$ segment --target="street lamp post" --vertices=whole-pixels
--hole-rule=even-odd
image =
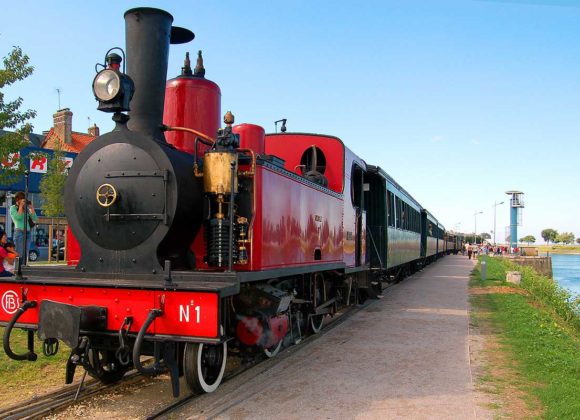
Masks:
[[[474,212],[474,241],[476,245],[477,243],[477,215],[484,213],[482,212],[484,211]]]
[[[495,200],[493,205],[494,211],[494,236],[493,241],[495,247],[496,244],[496,207],[499,205],[504,204],[504,201],[497,203]]]

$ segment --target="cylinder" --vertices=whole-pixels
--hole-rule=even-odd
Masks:
[[[240,135],[240,149],[250,149],[254,151],[257,155],[263,155],[265,152],[265,130],[260,126],[252,124],[239,124],[241,125],[234,126],[232,131],[235,133]]]
[[[281,314],[265,318],[259,318],[251,316],[245,316],[240,319],[236,328],[236,336],[242,343],[248,346],[257,346],[261,348],[271,348],[282,340],[288,332],[289,328],[289,318],[287,314]]]
[[[200,54],[198,58],[198,65],[195,73],[192,73],[188,55],[181,75],[167,82],[165,98],[164,124],[168,126],[184,127],[196,130],[211,138],[216,138],[217,132],[220,126],[221,116],[221,91],[218,85],[212,81],[205,79],[202,72],[197,71],[200,65],[204,66]],[[170,131],[165,134],[167,141],[178,149],[191,154],[195,153],[195,135],[180,131]],[[199,143],[200,151],[206,150],[207,146]]]
[[[163,117],[163,109],[171,30],[173,19],[172,15],[162,10],[153,8],[135,8],[127,11],[124,16],[126,24],[126,37],[127,73],[135,83],[135,93],[131,102],[130,119],[127,126],[131,129],[152,136],[160,140],[164,140],[160,127]]]

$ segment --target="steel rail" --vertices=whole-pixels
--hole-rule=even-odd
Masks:
[[[68,385],[52,392],[20,402],[9,407],[0,410],[0,418],[7,420],[26,419],[38,418],[53,413],[57,410],[61,410],[75,403],[75,402],[84,400],[96,394],[108,389],[113,389],[119,386],[134,382],[143,377],[136,371],[131,371],[124,376],[121,381],[114,384],[105,385],[94,379],[86,381],[77,399],[75,399],[79,386],[79,384]]]

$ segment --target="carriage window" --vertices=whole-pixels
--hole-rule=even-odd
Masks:
[[[363,208],[363,201],[362,203],[363,195],[362,193],[364,188],[363,177],[363,171],[361,167],[356,164],[353,164],[351,174],[351,199],[354,206]]]
[[[398,222],[397,227],[401,229],[403,228],[403,202],[401,199],[397,198],[397,214]]]
[[[388,191],[387,195],[388,203],[388,225],[392,227],[396,226],[395,225],[395,219],[394,202],[394,198],[392,192]]]

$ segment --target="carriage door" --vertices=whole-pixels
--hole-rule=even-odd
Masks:
[[[363,191],[364,187],[363,180],[363,171],[361,167],[353,163],[351,182],[351,196],[352,202],[355,212],[356,221],[355,228],[355,265],[360,266],[366,263],[366,212],[364,209],[364,196]]]

